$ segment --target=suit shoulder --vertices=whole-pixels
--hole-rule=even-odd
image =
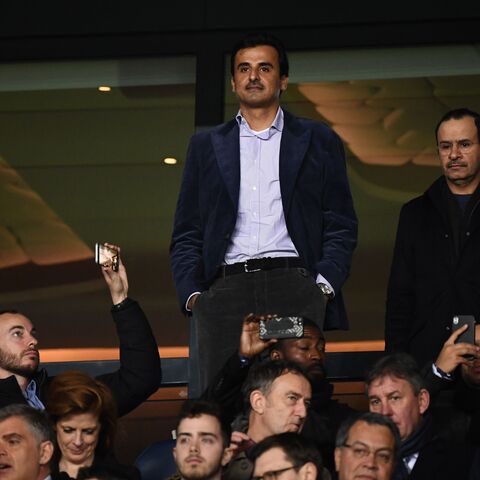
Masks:
[[[338,136],[334,130],[330,126],[323,122],[302,117],[297,117],[289,113],[285,112],[285,116],[286,122],[291,125],[298,126],[302,130],[310,130],[316,134],[321,135],[325,137],[333,137],[338,138]]]

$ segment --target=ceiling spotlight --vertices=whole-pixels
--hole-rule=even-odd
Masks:
[[[175,165],[177,163],[177,159],[170,157],[168,157],[164,159],[163,162],[168,165]]]
[[[111,87],[109,86],[99,86],[98,89],[100,92],[109,92],[111,91]]]

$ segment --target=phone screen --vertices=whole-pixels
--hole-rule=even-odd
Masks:
[[[100,243],[96,243],[95,248],[95,262],[103,266],[112,266],[113,271],[118,271],[119,263],[118,251],[115,249],[106,246]]]

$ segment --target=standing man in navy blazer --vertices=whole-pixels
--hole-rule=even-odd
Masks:
[[[171,263],[179,299],[184,312],[192,312],[189,372],[189,396],[197,397],[238,345],[243,318],[246,313],[288,315],[302,315],[311,319],[324,329],[348,329],[348,324],[340,290],[348,275],[357,236],[357,222],[347,178],[343,146],[337,135],[324,124],[292,116],[279,107],[279,100],[288,83],[288,60],[284,48],[276,38],[262,34],[248,36],[236,45],[231,56],[232,88],[239,100],[239,111],[235,119],[192,137],[188,151],[176,212],[171,247]]]

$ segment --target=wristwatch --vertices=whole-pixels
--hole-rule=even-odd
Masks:
[[[329,298],[333,298],[334,293],[331,287],[324,283],[318,283],[317,285],[325,296]]]

